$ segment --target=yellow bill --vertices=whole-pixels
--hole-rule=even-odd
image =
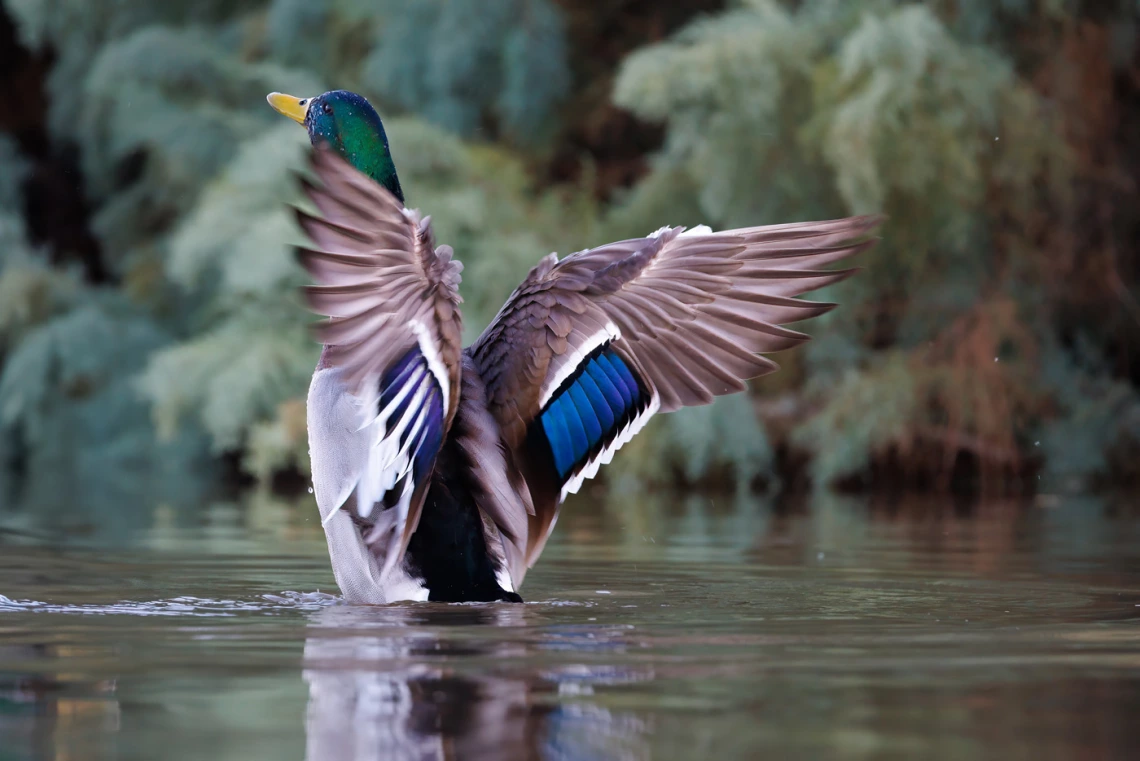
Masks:
[[[299,123],[304,124],[311,98],[300,99],[283,93],[274,92],[267,95],[267,101],[275,110]]]

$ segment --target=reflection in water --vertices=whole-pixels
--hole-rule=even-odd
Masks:
[[[497,630],[527,626],[528,606],[496,605],[333,606],[315,613],[305,645],[303,674],[310,691],[306,725],[308,761],[331,759],[412,759],[475,758],[516,759],[543,758],[578,759],[648,757],[644,721],[612,713],[598,706],[581,706],[572,699],[575,694],[590,695],[594,686],[644,679],[633,669],[580,666],[543,672],[526,667],[527,660],[549,647],[566,645],[556,631],[529,641],[488,635]],[[579,637],[575,645],[585,652],[610,646],[606,637]]]
[[[750,500],[640,494],[607,506],[581,498],[569,506],[542,563],[528,580],[528,605],[353,607],[325,594],[280,591],[329,589],[328,551],[309,507],[215,507],[201,527],[156,523],[131,546],[69,545],[57,535],[0,535],[0,761],[241,759],[493,759],[794,758],[1128,758],[1140,740],[1140,523],[1133,512],[1085,499],[976,504],[904,503],[831,496],[772,507]]]
[[[491,652],[497,648],[470,641],[441,638],[434,631],[437,627],[486,625],[518,615],[517,610],[497,606],[414,611],[402,607],[367,609],[340,605],[323,610],[313,618],[312,633],[305,639],[304,678],[310,688],[305,730],[307,730],[307,759],[441,759],[452,745],[464,755],[488,754],[501,747],[519,748],[523,757],[533,755],[542,707],[533,708],[529,699],[530,683],[488,676],[468,677],[446,667],[446,660],[459,656],[519,654],[517,645],[503,645],[516,653]]]
[[[115,697],[115,682],[111,680],[93,680],[80,675],[64,673],[48,674],[14,672],[0,666],[0,759],[79,759],[112,757],[114,734],[119,730],[120,706]],[[101,656],[95,649],[55,645],[0,645],[0,665],[35,661]]]
[[[520,666],[561,638],[556,631],[534,641],[488,637],[486,628],[519,628],[528,626],[526,605],[429,605],[374,607],[336,605],[314,614],[304,649],[304,677],[310,689],[306,724],[308,761],[331,759],[525,759],[538,758],[593,759],[604,746],[607,758],[645,759],[644,722],[611,714],[597,706],[582,711],[567,695],[590,693],[594,685],[637,680],[637,671],[605,667],[593,670],[587,666],[541,672]],[[577,639],[579,648],[608,647],[605,637]]]

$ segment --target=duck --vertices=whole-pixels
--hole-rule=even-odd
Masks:
[[[709,226],[666,226],[642,237],[613,242],[560,257],[555,252],[540,258],[474,343],[462,346],[461,265],[450,246],[435,241],[430,217],[407,207],[381,117],[364,96],[338,89],[302,98],[275,92],[266,96],[271,107],[309,131],[308,170],[298,179],[311,210],[293,209],[307,242],[295,254],[314,284],[303,287],[305,304],[320,317],[313,330],[322,348],[307,395],[307,420],[313,488],[337,584],[347,603],[444,602],[522,602],[519,589],[555,527],[561,506],[655,416],[744,391],[746,381],[779,369],[768,354],[798,346],[810,337],[785,325],[818,316],[837,306],[796,298],[849,277],[856,269],[830,267],[871,247],[883,217],[874,215],[713,231]]]

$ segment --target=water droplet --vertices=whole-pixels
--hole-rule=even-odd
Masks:
[[[1040,446],[1040,442],[1039,440],[1034,442],[1034,446]]]
[[[309,494],[313,494],[314,492],[314,491],[313,487],[309,487],[307,491],[308,491]]]
[[[596,594],[608,595],[612,593],[611,592],[606,590],[596,590]]]
[[[995,356],[994,361],[995,363],[999,361],[999,358]]]
[[[818,552],[817,555],[817,561],[821,561],[823,560],[825,556],[824,552]]]

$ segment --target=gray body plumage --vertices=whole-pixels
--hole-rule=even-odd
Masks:
[[[315,247],[299,251],[301,261],[318,284],[306,290],[310,307],[331,319],[317,327],[326,346],[309,392],[308,417],[314,488],[338,583],[347,600],[372,603],[429,598],[427,578],[435,579],[446,542],[409,544],[421,519],[470,514],[483,534],[457,551],[487,554],[455,563],[456,574],[494,574],[494,587],[514,594],[546,542],[564,498],[594,474],[653,414],[701,404],[745,388],[744,381],[778,369],[764,354],[792,347],[809,337],[781,326],[814,316],[833,307],[794,298],[848,276],[852,272],[825,268],[871,245],[864,238],[881,220],[869,217],[730,230],[663,228],[655,233],[558,258],[552,253],[537,264],[477,341],[466,352],[460,348],[459,267],[447,246],[435,247],[428,222],[328,150],[316,149],[312,166],[322,185],[305,187],[323,217],[299,216]],[[452,592],[448,599],[496,599],[485,592]],[[449,536],[437,520],[430,536]]]

